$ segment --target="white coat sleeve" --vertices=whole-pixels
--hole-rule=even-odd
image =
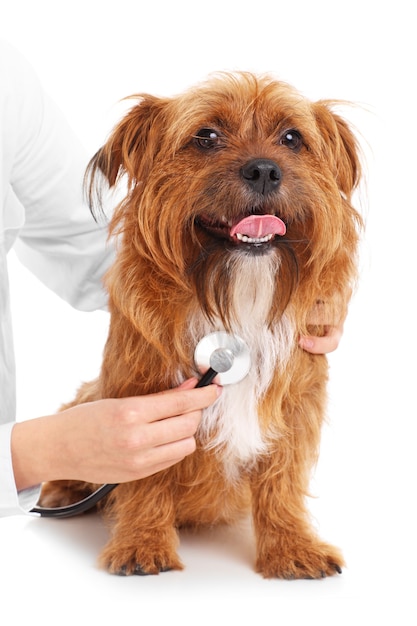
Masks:
[[[97,225],[83,199],[82,184],[87,157],[83,149],[55,105],[43,91],[30,65],[18,54],[5,47],[4,52],[6,75],[2,87],[0,127],[2,144],[0,148],[1,188],[0,224],[1,266],[6,272],[6,252],[14,244],[18,257],[41,281],[73,306],[82,310],[93,310],[106,307],[107,297],[102,285],[102,279],[113,258],[113,247],[106,244],[107,229],[105,224]],[[0,516],[27,512],[34,506],[38,494],[38,486],[18,493],[14,481],[10,441],[15,418],[14,405],[14,365],[7,278],[5,273],[0,292],[3,296],[1,306],[0,364]]]
[[[15,164],[11,174],[11,184],[14,194],[24,209],[25,220],[15,245],[15,250],[21,262],[47,286],[73,306],[82,310],[95,310],[106,306],[107,298],[102,286],[102,278],[111,261],[113,253],[112,246],[106,245],[107,229],[105,224],[97,225],[83,199],[82,185],[87,159],[79,141],[72,132],[55,105],[42,90],[33,76],[30,95],[23,94],[20,103],[20,134],[22,139],[15,155]]]

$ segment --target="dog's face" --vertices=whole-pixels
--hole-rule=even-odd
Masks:
[[[246,269],[250,259],[261,273],[260,257],[267,263],[275,262],[276,290],[279,295],[271,308],[271,318],[281,313],[297,292],[307,311],[318,297],[330,297],[337,284],[345,285],[354,268],[353,260],[358,217],[350,203],[350,196],[358,181],[359,167],[355,139],[343,120],[332,113],[329,102],[311,103],[288,85],[267,78],[243,74],[221,75],[179,97],[163,99],[145,95],[117,126],[106,145],[99,151],[90,164],[92,179],[99,168],[113,186],[121,175],[126,175],[129,192],[113,218],[113,229],[123,229],[134,253],[153,263],[153,270],[181,285],[195,290],[208,317],[219,316],[227,327],[232,304],[230,283],[234,281],[233,267],[244,259]]]

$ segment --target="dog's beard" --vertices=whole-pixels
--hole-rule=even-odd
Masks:
[[[236,247],[228,249],[216,243],[209,247],[205,247],[193,263],[190,271],[201,310],[209,320],[219,319],[226,330],[231,331],[233,327],[246,325],[249,321],[259,319],[259,324],[274,325],[282,315],[289,303],[298,279],[298,266],[296,257],[290,243],[285,241],[276,246],[270,245],[258,250],[249,246]]]
[[[208,291],[216,289],[216,293],[209,295],[204,290],[202,299],[214,297],[215,307],[226,306],[222,315],[207,316],[204,308],[191,319],[189,327],[194,344],[207,333],[224,328],[244,339],[248,346],[251,356],[251,371],[243,381],[225,388],[219,400],[205,411],[199,432],[201,443],[206,447],[221,452],[226,474],[232,481],[242,467],[249,467],[259,455],[266,452],[268,433],[262,432],[258,416],[258,406],[278,369],[283,368],[288,360],[294,345],[294,328],[289,310],[271,319],[271,313],[274,309],[282,271],[289,268],[283,262],[283,258],[276,251],[260,256],[255,256],[235,250],[226,257],[223,251],[223,262],[216,266],[211,258],[210,269],[206,265],[206,272],[200,275]]]

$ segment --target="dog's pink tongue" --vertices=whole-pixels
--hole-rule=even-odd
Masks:
[[[278,217],[271,215],[251,215],[241,220],[231,228],[230,234],[233,236],[237,234],[245,235],[251,238],[261,238],[271,234],[284,235],[286,231],[285,223]]]

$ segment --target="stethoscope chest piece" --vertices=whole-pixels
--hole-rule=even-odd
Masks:
[[[222,385],[226,385],[236,383],[245,378],[249,371],[251,364],[250,351],[245,341],[238,336],[224,331],[216,331],[205,336],[199,341],[195,349],[194,357],[197,368],[202,373],[211,368],[217,372],[216,381]]]

